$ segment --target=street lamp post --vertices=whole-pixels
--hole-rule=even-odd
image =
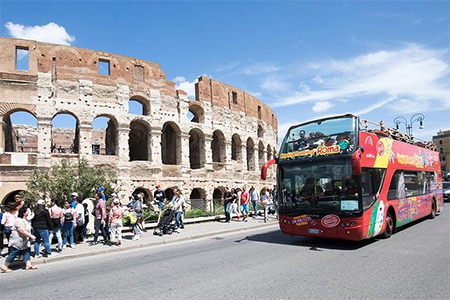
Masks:
[[[403,117],[396,117],[393,121],[396,126],[397,131],[398,130],[400,124],[404,124],[406,126],[406,130],[408,135],[413,135],[412,127],[413,123],[418,122],[419,122],[419,129],[423,129],[424,128],[423,123],[424,118],[425,120],[425,116],[421,113],[415,113],[410,119],[409,124],[408,121]]]

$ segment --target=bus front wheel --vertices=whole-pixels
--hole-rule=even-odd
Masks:
[[[394,219],[393,219],[391,211],[388,211],[387,214],[385,221],[385,228],[384,232],[382,236],[385,238],[390,238],[394,231]]]

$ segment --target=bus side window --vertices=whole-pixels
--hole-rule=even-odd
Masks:
[[[363,208],[365,209],[371,206],[376,200],[376,196],[379,191],[382,180],[383,174],[383,169],[368,169],[364,168],[361,177],[362,194],[363,204]]]
[[[398,185],[399,181],[399,176],[400,172],[398,171],[396,171],[393,175],[393,176],[390,183],[389,190],[387,195],[387,199],[389,200],[393,200],[397,198]]]

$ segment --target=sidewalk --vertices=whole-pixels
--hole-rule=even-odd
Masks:
[[[175,232],[170,235],[157,236],[153,234],[154,222],[146,225],[147,232],[143,233],[139,240],[132,241],[133,234],[128,227],[124,227],[122,242],[122,246],[110,246],[100,243],[97,245],[88,245],[93,238],[89,237],[85,242],[76,245],[73,249],[69,247],[65,249],[55,257],[47,258],[42,257],[36,259],[32,258],[31,262],[36,265],[46,263],[89,256],[98,255],[109,253],[159,245],[173,243],[181,241],[190,240],[227,233],[252,229],[277,224],[276,217],[270,215],[269,221],[265,224],[262,215],[255,218],[250,217],[247,222],[245,222],[234,219],[229,223],[225,223],[224,219],[214,221],[215,217],[207,218],[185,219],[185,229],[179,229],[179,233]],[[52,250],[54,250],[56,245],[52,244]],[[100,234],[99,241],[103,240]],[[44,248],[41,244],[41,250]]]

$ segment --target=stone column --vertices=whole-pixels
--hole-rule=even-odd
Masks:
[[[117,133],[117,139],[118,143],[117,148],[118,153],[117,154],[119,158],[119,161],[123,163],[127,163],[130,159],[129,154],[129,135],[130,131],[129,124],[120,123],[118,126]]]
[[[241,147],[241,156],[242,158],[241,163],[241,167],[243,171],[247,171],[247,148],[245,144],[242,144]]]
[[[47,117],[41,117],[37,119],[38,135],[38,153],[43,154],[50,154],[51,152],[52,134],[52,122],[51,118]]]
[[[189,140],[190,136],[191,135],[182,133],[180,134],[181,152],[181,159],[180,163],[183,169],[190,169],[189,150]]]
[[[0,116],[0,153],[4,153],[5,151],[5,134],[7,125],[6,124],[3,120],[4,116]]]
[[[160,166],[162,163],[162,158],[161,153],[162,149],[161,144],[161,135],[162,137],[161,127],[157,126],[153,127],[151,127],[150,136],[150,141],[151,157],[153,164]]]
[[[80,122],[79,129],[79,154],[82,156],[91,156],[92,154],[92,146],[91,142],[92,138],[92,127],[91,123],[86,122],[82,121],[84,122]]]
[[[211,134],[205,134],[204,141],[205,141],[204,144],[205,162],[205,169],[208,170],[213,170],[212,152],[212,148],[211,147],[213,139]]]

